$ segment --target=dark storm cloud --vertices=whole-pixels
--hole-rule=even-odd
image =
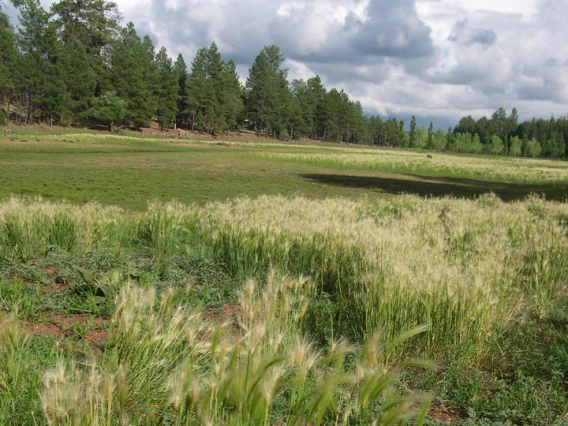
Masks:
[[[497,34],[492,30],[476,30],[472,32],[472,33],[469,39],[469,43],[478,43],[484,46],[490,46],[496,43],[497,38]]]
[[[451,35],[449,36],[449,40],[458,44],[469,45],[476,43],[478,43],[486,48],[495,44],[497,40],[497,33],[492,29],[470,28],[468,19],[466,19],[456,23]]]
[[[354,33],[350,38],[349,44],[356,52],[377,57],[385,56],[406,59],[428,56],[433,53],[433,44],[431,36],[431,29],[420,20],[416,12],[414,0],[399,0],[395,2],[388,0],[376,0],[370,2],[368,8],[368,17],[366,21],[358,23],[350,22],[350,26],[355,28]]]
[[[139,32],[149,34],[157,39],[157,45],[166,45],[170,54],[176,55],[182,53],[189,68],[197,49],[209,46],[213,41],[217,43],[224,58],[234,60],[237,64],[250,66],[264,45],[271,44],[270,36],[266,23],[275,13],[270,7],[259,0],[249,1],[248,7],[241,2],[233,1],[224,2],[221,8],[216,2],[200,1],[181,1],[172,6],[162,0],[149,0],[149,7],[134,11],[128,18],[134,21]],[[251,11],[254,11],[255,19],[251,19]]]

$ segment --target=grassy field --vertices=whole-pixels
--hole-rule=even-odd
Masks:
[[[16,129],[15,134],[0,139],[0,319],[0,424],[118,425],[195,424],[279,425],[284,424],[369,424],[568,425],[568,244],[567,163],[551,161],[435,154],[431,160],[421,153],[356,147],[274,143],[246,136],[224,140],[193,141],[57,131]]]
[[[524,198],[532,193],[543,194],[550,200],[564,200],[568,191],[568,166],[565,162],[500,157],[496,158],[435,154],[433,159],[427,159],[426,154],[402,151],[304,145],[286,145],[270,143],[259,139],[233,138],[227,141],[192,141],[147,138],[80,133],[55,135],[39,129],[31,131],[24,129],[16,129],[11,138],[0,138],[0,198],[12,195],[41,195],[46,198],[65,199],[75,203],[93,201],[143,212],[149,200],[207,203],[241,196],[278,195],[303,195],[310,198],[343,197],[354,199],[363,196],[389,196],[407,193],[423,196],[448,196],[472,198],[491,191],[506,201]]]

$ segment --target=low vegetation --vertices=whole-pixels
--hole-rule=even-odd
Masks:
[[[280,195],[302,195],[309,198],[339,197],[357,200],[363,196],[393,198],[401,193],[441,197],[472,198],[491,192],[506,201],[526,199],[530,194],[544,194],[546,199],[564,201],[568,192],[568,172],[563,162],[517,158],[473,156],[435,153],[430,160],[426,154],[409,151],[365,148],[343,145],[278,144],[246,133],[223,139],[204,139],[195,133],[188,139],[180,139],[174,132],[141,136],[139,132],[126,131],[124,136],[99,134],[82,130],[23,127],[15,129],[11,136],[0,136],[0,197],[8,197],[13,194],[30,196],[39,195],[52,200],[67,200],[77,204],[93,201],[143,212],[151,199],[166,202],[177,200],[186,204],[224,200],[242,196]]]
[[[473,200],[420,198],[412,196],[357,200],[267,196],[199,205],[151,204],[146,212],[134,213],[90,203],[83,206],[13,198],[0,204],[0,266],[3,276],[0,299],[4,323],[0,367],[1,414],[5,424],[39,423],[66,424],[324,424],[395,424],[402,418],[412,422],[449,420],[466,424],[489,424],[509,421],[515,424],[563,424],[567,410],[566,299],[568,206],[536,197],[508,204],[490,195]],[[51,337],[33,331],[40,324],[60,324],[53,315],[84,315],[85,321],[62,327]],[[420,362],[404,361],[417,358],[436,361],[437,369]],[[107,336],[97,342],[92,332],[104,330]],[[431,392],[437,396],[426,414]]]

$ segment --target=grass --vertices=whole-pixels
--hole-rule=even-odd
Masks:
[[[391,197],[403,192],[424,196],[450,196],[472,198],[491,191],[507,201],[525,198],[532,193],[545,194],[548,199],[563,200],[567,195],[566,178],[568,171],[563,162],[510,158],[494,158],[437,154],[433,160],[427,160],[425,154],[400,151],[356,148],[276,144],[257,139],[247,140],[245,136],[227,142],[146,138],[84,133],[55,135],[42,130],[21,128],[15,131],[12,139],[0,136],[0,198],[13,194],[37,195],[78,204],[93,201],[143,212],[149,200],[195,202],[199,204],[241,196],[280,195],[300,195],[321,199],[335,196],[355,199],[365,196]]]
[[[1,162],[31,188],[36,178],[47,185],[49,198],[9,197],[0,203],[0,363],[0,421],[4,424],[287,424],[420,424],[566,424],[568,409],[567,372],[568,212],[562,162],[441,155],[427,161],[416,153],[335,146],[281,145],[260,140],[190,141],[66,133],[61,135],[38,133],[39,142],[20,142],[25,134],[16,132],[17,141],[0,140]],[[82,179],[81,196],[49,179],[59,180],[72,188]],[[112,180],[123,200],[103,191]],[[419,358],[436,362],[437,368],[421,361],[407,361]],[[525,196],[536,187],[544,196]],[[171,197],[183,202],[150,202]],[[5,193],[19,193],[14,182]],[[13,177],[3,168],[0,179]],[[484,181],[471,179],[481,170]]]

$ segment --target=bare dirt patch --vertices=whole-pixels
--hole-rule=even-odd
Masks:
[[[40,334],[58,337],[62,335],[62,332],[60,327],[54,324],[39,324],[41,325],[36,325],[31,327],[31,332],[35,334]]]
[[[238,315],[240,314],[241,308],[239,304],[225,304],[218,310],[213,311],[211,310],[205,310],[203,313],[204,317],[208,320],[223,324],[224,333],[227,337],[231,337],[232,339],[237,340],[241,338],[241,328],[238,321]]]
[[[452,423],[459,422],[463,420],[467,419],[468,415],[466,410],[462,408],[447,408],[434,405],[429,408],[428,416],[430,419],[439,421],[447,423]]]
[[[108,331],[106,330],[90,330],[87,334],[86,340],[87,344],[91,345],[95,345],[102,346],[107,342],[109,335]]]
[[[109,321],[102,318],[95,318],[91,323],[88,315],[73,315],[66,317],[54,315],[49,318],[50,322],[41,324],[25,324],[25,327],[33,334],[37,334],[60,337],[74,336],[74,332],[73,327],[77,325],[89,328],[82,337],[90,345],[101,346],[105,344],[108,339],[109,334],[105,326],[109,325]]]
[[[65,283],[61,280],[57,280],[52,283],[47,285],[38,284],[34,283],[26,283],[27,286],[32,288],[36,288],[38,285],[40,288],[41,293],[52,294],[58,293],[63,291],[67,288],[66,287]]]
[[[86,326],[89,319],[88,315],[75,315],[64,317],[57,315],[53,315],[51,318],[54,323],[61,326],[65,328],[71,327],[76,324],[79,324],[83,326]],[[91,324],[94,326],[105,323],[105,321],[101,318],[95,318]]]

